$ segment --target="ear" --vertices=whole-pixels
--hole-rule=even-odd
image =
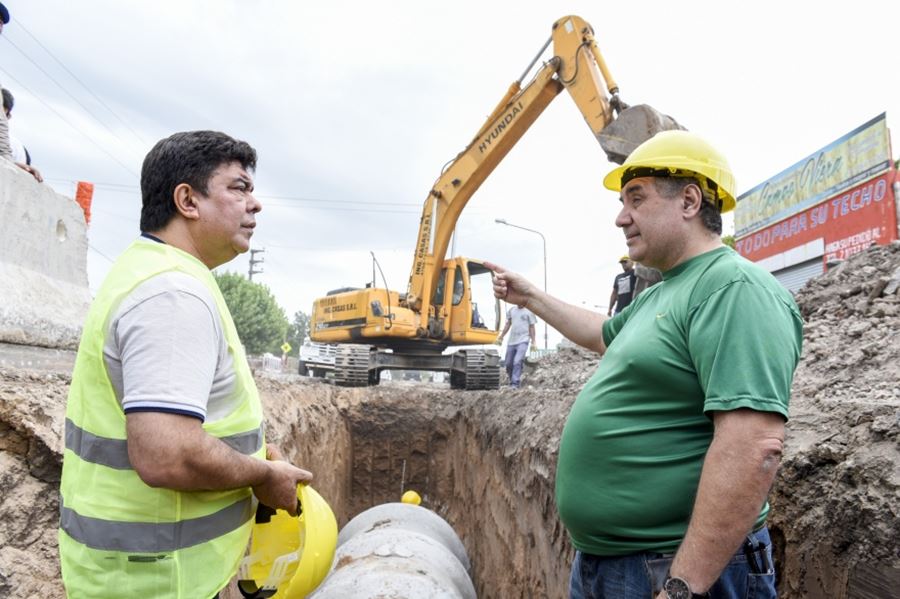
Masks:
[[[686,218],[691,218],[695,216],[699,213],[702,203],[703,197],[702,192],[698,185],[692,183],[684,187],[680,201],[682,202],[682,212]]]
[[[185,218],[189,220],[194,220],[199,219],[199,211],[196,194],[190,185],[186,183],[182,183],[177,185],[173,193],[173,199],[177,212]]]

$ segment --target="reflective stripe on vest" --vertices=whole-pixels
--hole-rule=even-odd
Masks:
[[[253,512],[252,499],[247,497],[217,512],[203,517],[168,523],[124,522],[106,520],[79,515],[71,509],[61,506],[60,515],[60,527],[73,539],[93,549],[139,553],[159,553],[175,551],[210,541],[239,527],[250,519]]]
[[[65,429],[65,447],[85,461],[106,466],[117,470],[128,470],[132,469],[128,456],[126,440],[101,437],[83,430],[67,418]],[[259,451],[263,443],[263,428],[247,432],[218,438],[234,450],[246,455],[251,455]]]

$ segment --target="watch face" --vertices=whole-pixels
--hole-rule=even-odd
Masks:
[[[664,589],[667,595],[668,599],[692,599],[692,594],[691,589],[685,580],[675,577],[669,577],[664,584]]]

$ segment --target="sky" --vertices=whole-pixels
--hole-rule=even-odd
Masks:
[[[70,197],[78,180],[95,183],[87,262],[91,289],[97,289],[112,261],[137,235],[140,210],[139,173],[143,157],[157,140],[182,130],[215,129],[247,141],[260,153],[255,186],[263,207],[251,246],[265,250],[263,271],[253,279],[268,286],[289,318],[329,290],[371,281],[373,252],[391,289],[406,291],[422,204],[442,167],[470,141],[496,104],[548,39],[553,21],[576,13],[593,25],[598,44],[626,102],[650,104],[713,143],[728,157],[742,193],[885,111],[889,127],[900,127],[900,86],[897,81],[899,3],[859,0],[853,3],[684,1],[491,3],[460,0],[451,3],[342,1],[308,2],[211,0],[135,2],[3,0],[13,17],[0,36],[0,82],[17,97],[11,125],[51,187]],[[565,92],[552,103],[469,202],[457,225],[455,255],[486,259],[522,273],[542,287],[545,273],[542,238],[533,233],[495,223],[495,218],[538,231],[546,238],[546,279],[550,293],[578,306],[605,311],[625,243],[614,223],[619,204],[615,193],[603,189],[602,178],[612,167]],[[249,253],[222,268],[247,274]],[[550,347],[561,338],[550,329]],[[725,234],[734,227],[726,215]]]

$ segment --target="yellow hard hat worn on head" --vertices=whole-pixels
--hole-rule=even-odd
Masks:
[[[733,173],[724,155],[702,138],[688,131],[665,131],[659,133],[636,148],[628,157],[622,165],[612,170],[604,179],[604,186],[613,191],[621,191],[624,182],[636,177],[645,176],[697,176],[706,181],[710,189],[721,203],[720,212],[725,213],[735,208],[735,182]]]
[[[254,598],[271,597],[275,598],[296,599],[305,597],[318,587],[330,570],[337,544],[337,524],[333,512],[327,502],[309,485],[301,484],[298,489],[299,516],[293,517],[283,510],[275,511],[260,503],[252,533],[250,552],[241,565],[239,589],[243,597]]]
[[[631,260],[629,256],[627,255],[623,255],[618,261],[619,263]]]

